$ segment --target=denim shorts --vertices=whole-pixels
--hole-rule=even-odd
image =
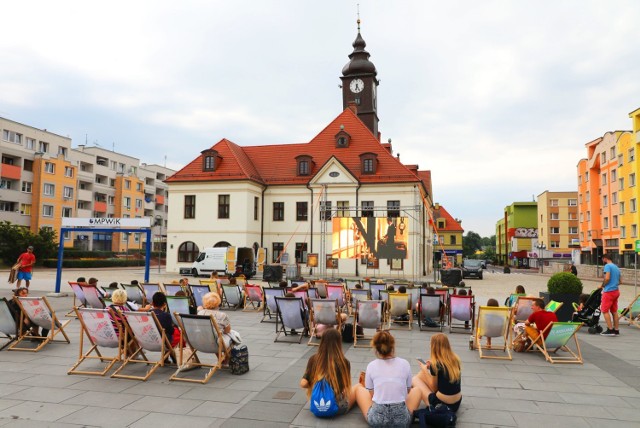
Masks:
[[[367,422],[372,427],[409,427],[412,422],[413,418],[407,407],[405,402],[386,404],[377,404],[374,401],[367,414]]]

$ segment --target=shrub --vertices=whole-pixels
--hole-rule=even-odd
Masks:
[[[583,284],[579,278],[571,273],[567,272],[560,272],[552,275],[547,284],[548,292],[554,294],[581,294],[583,290]]]
[[[68,259],[63,259],[63,268],[86,268],[109,267],[118,267],[141,266],[145,266],[145,261],[138,259],[94,259],[90,260]],[[49,259],[44,261],[43,265],[46,267],[53,268],[57,267],[57,259]]]

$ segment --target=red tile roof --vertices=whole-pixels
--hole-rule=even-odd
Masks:
[[[391,183],[424,181],[420,174],[428,174],[430,187],[430,173],[423,171],[416,173],[405,166],[386,149],[386,144],[381,144],[361,121],[354,112],[347,108],[330,123],[330,124],[308,143],[296,144],[286,144],[242,147],[226,139],[220,141],[210,148],[217,151],[222,160],[217,163],[215,171],[202,172],[202,154],[165,181],[170,183],[177,182],[239,180],[251,180],[267,185],[306,184],[333,155],[362,183]],[[378,162],[376,174],[362,174],[360,156],[364,153],[376,153]],[[309,155],[313,162],[309,176],[298,176],[296,157],[302,155]],[[335,136],[341,129],[341,125],[350,136],[349,148],[336,148]]]
[[[433,215],[436,222],[437,227],[437,219],[445,219],[445,227],[437,230],[442,231],[458,231],[465,232],[460,223],[454,219],[441,204],[438,209],[434,209]]]

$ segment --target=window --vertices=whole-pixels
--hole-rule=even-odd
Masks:
[[[633,162],[635,159],[635,152],[634,148],[632,148],[628,150],[628,160],[629,162]]]
[[[118,170],[117,169],[117,162],[115,161],[110,161],[110,169],[114,171]]]
[[[569,227],[569,234],[577,234],[578,232],[578,227]]]
[[[374,207],[374,202],[372,201],[362,201],[361,204],[361,210],[362,208],[361,216],[364,217],[373,217],[374,215],[373,209]]]
[[[450,243],[448,244],[452,245],[456,245],[456,237],[455,235],[451,235],[450,238]]]
[[[140,199],[136,198],[136,209],[142,209],[142,199]]]
[[[205,156],[204,159],[203,170],[206,171],[214,171],[215,169],[215,156]]]
[[[624,155],[620,154],[618,156],[618,166],[622,166],[623,164],[623,156]]]
[[[577,214],[574,212],[570,212],[569,215],[569,220],[577,220]]]
[[[62,207],[62,217],[72,217],[72,208],[68,207]]]
[[[138,182],[137,184],[136,182],[136,191],[141,192],[143,191],[142,187],[142,183]]]
[[[65,186],[63,188],[63,198],[68,199],[72,199],[73,197],[73,190],[75,190],[71,187]]]
[[[558,248],[560,247],[559,242],[560,241],[551,241],[550,247],[553,248]]]
[[[637,207],[636,198],[632,198],[630,201],[630,212],[635,212],[637,211]]]
[[[621,226],[620,229],[620,237],[622,238],[626,238],[626,226]]]
[[[589,180],[589,173],[587,170],[585,173],[585,182],[588,182]]]
[[[608,195],[603,195],[603,207],[607,207],[608,205]]]
[[[631,173],[629,176],[629,186],[632,187],[636,185],[636,177],[635,173]]]
[[[623,190],[624,188],[624,178],[622,177],[620,178],[619,179],[619,190]]]
[[[23,215],[31,215],[31,209],[32,205],[30,204],[21,204],[20,207],[20,213]]]
[[[35,139],[33,139],[28,137],[26,138],[25,139],[25,148],[27,149],[34,150],[35,146]]]
[[[230,215],[230,195],[219,195],[218,198],[218,218],[221,219],[228,219]]]
[[[3,212],[12,212],[16,209],[15,208],[14,202],[10,202],[0,201],[0,211]]]
[[[568,202],[568,206],[577,206],[577,200],[575,199],[569,199]]]
[[[284,221],[284,202],[274,202],[273,205],[273,221]]]
[[[556,199],[551,199],[550,202],[550,206],[553,207],[558,207],[558,200]]]
[[[7,130],[3,130],[3,140],[13,143],[18,144],[22,144],[22,135],[18,133],[16,133],[12,131]]]
[[[116,172],[124,173],[126,168],[126,165],[123,163],[119,163],[118,167],[118,171]]]
[[[53,163],[49,162],[45,162],[45,172],[53,174],[55,173],[55,166]]]
[[[132,209],[131,208],[131,198],[129,197],[124,197],[123,200],[123,206],[128,210]]]
[[[58,155],[62,155],[65,159],[66,158],[68,153],[68,149],[65,147],[58,146]]]
[[[349,201],[337,201],[337,214],[336,212],[337,217],[341,217],[342,218],[346,217],[350,217],[349,206]]]
[[[587,221],[591,221],[590,211],[587,211]]]
[[[589,202],[590,200],[590,193],[588,190],[586,193],[586,201]]]
[[[31,160],[25,159],[23,163],[23,169],[26,171],[33,171],[33,161]]]
[[[615,146],[613,147],[611,147],[610,152],[610,158],[613,159],[616,157],[616,151]]]
[[[188,241],[182,243],[178,248],[178,262],[183,262],[190,263],[194,262],[199,254],[199,248],[194,242]]]
[[[73,178],[73,168],[66,166],[65,167],[65,174],[64,172],[65,177]]]
[[[559,228],[560,227],[551,227],[550,229],[550,233],[553,234],[558,234],[560,233]]]
[[[620,214],[624,214],[625,212],[625,202],[620,202],[619,207],[619,212]]]
[[[390,200],[388,201],[387,202],[387,217],[399,217],[400,215],[400,201],[398,200]]]
[[[608,217],[604,217],[603,220],[603,227],[604,229],[608,229],[609,227],[609,219]]]
[[[580,222],[584,222],[584,213],[580,213]]]
[[[307,221],[308,219],[308,202],[296,202],[296,221]]]
[[[559,220],[559,213],[550,213],[550,219],[553,220]]]
[[[48,153],[49,151],[49,143],[41,141],[39,141],[38,147],[38,151],[44,153]]]
[[[307,160],[301,160],[298,165],[298,175],[304,176],[305,175],[309,175],[309,161]]]
[[[373,159],[369,158],[363,160],[363,173],[367,173],[369,174],[374,172],[373,163]]]
[[[54,207],[50,205],[43,205],[43,211],[42,215],[45,217],[53,217]]]
[[[611,203],[612,205],[617,204],[618,200],[617,199],[617,192],[612,192],[611,197]]]
[[[115,179],[109,179],[109,186],[113,188],[114,186],[115,188]]]
[[[303,243],[296,243],[295,248],[295,258],[297,263],[306,263],[307,261],[307,243],[305,242]]]
[[[131,181],[129,180],[125,180],[124,182],[125,186],[124,186],[127,190],[131,189]]]
[[[360,154],[361,170],[363,174],[375,174],[377,167],[377,154],[369,152],[367,153]]]
[[[612,227],[614,228],[618,228],[618,216],[616,215],[615,214],[612,218],[612,223],[613,221]]]
[[[323,221],[330,221],[332,217],[332,202],[330,201],[321,201],[320,204],[320,220]]]
[[[43,187],[43,194],[46,196],[54,196],[55,192],[55,185],[47,183],[45,183]]]
[[[602,175],[602,180],[601,184],[604,185],[608,184],[607,183],[607,175],[608,174],[604,173]]]
[[[108,203],[108,205],[113,206],[115,203],[115,197],[113,196],[109,196],[107,197]]]
[[[23,181],[22,184],[21,191],[27,193],[32,193],[32,182]]]
[[[631,227],[631,236],[632,238],[636,238],[637,236],[637,224],[632,224]]]
[[[277,263],[280,261],[280,257],[282,253],[284,250],[284,244],[281,242],[274,242],[272,245],[272,263]]]
[[[259,210],[259,199],[258,197],[254,197],[254,220],[258,220]]]
[[[617,171],[616,169],[612,169],[611,172],[611,182],[614,183],[617,179]]]
[[[578,177],[578,184],[579,186],[582,182],[582,177],[580,174]]]
[[[196,209],[196,195],[185,195],[184,200],[184,218],[187,219],[195,219]]]
[[[606,153],[607,152],[602,152],[601,155],[601,163],[604,164],[606,163],[606,158],[607,160]]]

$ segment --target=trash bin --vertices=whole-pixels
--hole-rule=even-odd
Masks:
[[[441,269],[440,272],[441,284],[444,286],[455,286],[457,287],[462,280],[462,271],[459,269],[452,268],[454,269]]]

